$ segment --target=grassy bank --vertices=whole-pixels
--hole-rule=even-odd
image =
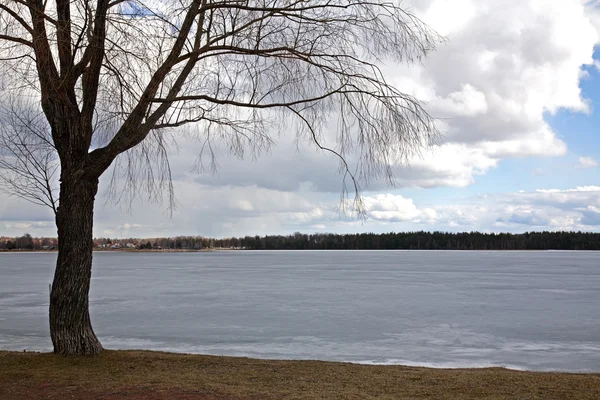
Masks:
[[[72,358],[43,353],[0,352],[0,400],[35,399],[150,399],[195,399],[200,400],[223,399],[482,399],[490,400],[505,399],[526,400],[535,399],[600,400],[600,374],[539,373],[515,371],[498,368],[446,370],[398,366],[372,366],[312,361],[273,361],[242,358],[174,354],[144,351],[107,351],[95,358]]]

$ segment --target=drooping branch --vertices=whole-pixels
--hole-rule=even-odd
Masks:
[[[344,161],[342,172],[358,182],[377,176],[391,177],[393,164],[406,161],[435,138],[437,132],[433,120],[419,102],[387,82],[378,65],[390,61],[417,62],[433,50],[440,37],[415,16],[395,2],[332,0],[254,0],[239,2],[216,0],[193,0],[177,3],[106,0],[91,1],[75,0],[46,3],[41,0],[9,2],[0,0],[0,19],[10,19],[25,35],[0,30],[12,47],[3,48],[12,58],[31,54],[37,70],[34,76],[16,63],[10,65],[11,80],[20,75],[33,92],[40,90],[43,108],[52,129],[52,142],[63,160],[70,158],[69,151],[81,160],[76,166],[86,177],[98,177],[122,154],[136,154],[143,159],[160,147],[166,130],[187,129],[197,133],[199,141],[230,140],[229,149],[239,156],[246,145],[253,151],[269,144],[274,131],[264,128],[274,112],[300,121],[295,134]],[[130,169],[134,162],[118,163]],[[27,50],[18,54],[13,46]]]
[[[297,117],[308,131],[313,142],[320,150],[330,153],[339,159],[341,172],[342,172],[342,189],[340,193],[340,205],[342,208],[342,212],[344,212],[346,208],[346,199],[348,195],[348,190],[346,184],[346,178],[349,177],[353,186],[354,194],[354,202],[353,207],[359,217],[366,218],[366,209],[362,198],[360,194],[361,192],[360,184],[356,176],[351,170],[347,161],[343,155],[337,151],[329,147],[322,145],[314,128],[312,123],[299,111],[291,106],[286,107]]]
[[[48,131],[48,126],[41,112],[31,105],[25,105],[21,103],[14,103],[8,108],[3,108],[0,112],[0,119],[4,122],[0,127],[0,184],[8,194],[27,200],[35,204],[47,206],[56,214],[58,205],[57,186],[59,167],[56,150],[51,142],[52,138]],[[14,104],[20,104],[19,108]]]

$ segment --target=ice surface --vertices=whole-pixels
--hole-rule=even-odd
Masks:
[[[531,370],[600,371],[600,252],[405,252],[401,251],[271,252],[225,252],[160,254],[152,253],[95,253],[91,300],[93,326],[106,348],[143,349],[280,359],[315,359],[384,364],[402,364],[451,368],[494,366]],[[23,350],[51,350],[47,323],[48,286],[52,278],[55,254],[30,254],[0,254],[0,349]]]

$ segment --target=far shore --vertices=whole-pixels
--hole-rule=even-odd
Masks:
[[[409,252],[600,252],[599,250],[546,249],[490,250],[482,250],[476,249],[472,250],[460,249],[258,249],[236,248],[216,248],[194,249],[148,249],[126,248],[113,249],[109,248],[98,248],[94,247],[93,252],[117,252],[160,253],[191,253],[206,252],[229,251],[257,251],[280,252],[292,251],[303,252],[328,252],[351,251],[363,251],[367,252],[372,251],[392,252],[396,251]],[[0,249],[0,253],[49,253],[58,252],[58,249],[14,249],[12,250]]]
[[[104,248],[93,248],[93,252],[148,252],[152,253],[171,252],[208,252],[218,250],[233,250],[231,249],[165,249],[147,249],[125,248],[116,249]],[[0,253],[47,253],[58,252],[58,249],[31,249],[33,250],[25,249],[15,249],[13,250],[0,250]]]
[[[46,353],[12,352],[0,351],[0,398],[4,400],[36,399],[40,398],[58,400],[69,398],[94,400],[107,399],[151,400],[166,399],[209,400],[276,399],[305,400],[366,399],[399,400],[405,399],[468,400],[482,399],[493,400],[537,399],[542,400],[598,400],[600,396],[600,374],[519,371],[500,368],[458,369],[439,369],[391,365],[385,366],[316,361],[264,360],[233,357],[179,354],[148,351],[107,351],[95,357],[67,357]]]

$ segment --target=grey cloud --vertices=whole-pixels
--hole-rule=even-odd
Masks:
[[[5,193],[0,190],[0,221],[11,222],[27,221],[44,222],[54,222],[54,216],[49,208],[36,205],[22,199],[14,197],[10,197]]]
[[[582,216],[581,223],[585,225],[593,226],[597,226],[596,227],[600,226],[600,211],[592,210],[584,210],[586,211],[582,211]]]
[[[537,226],[545,226],[549,224],[550,220],[540,215],[530,214],[522,214],[512,213],[506,220],[502,218],[498,220],[503,221],[510,222],[522,225]]]

